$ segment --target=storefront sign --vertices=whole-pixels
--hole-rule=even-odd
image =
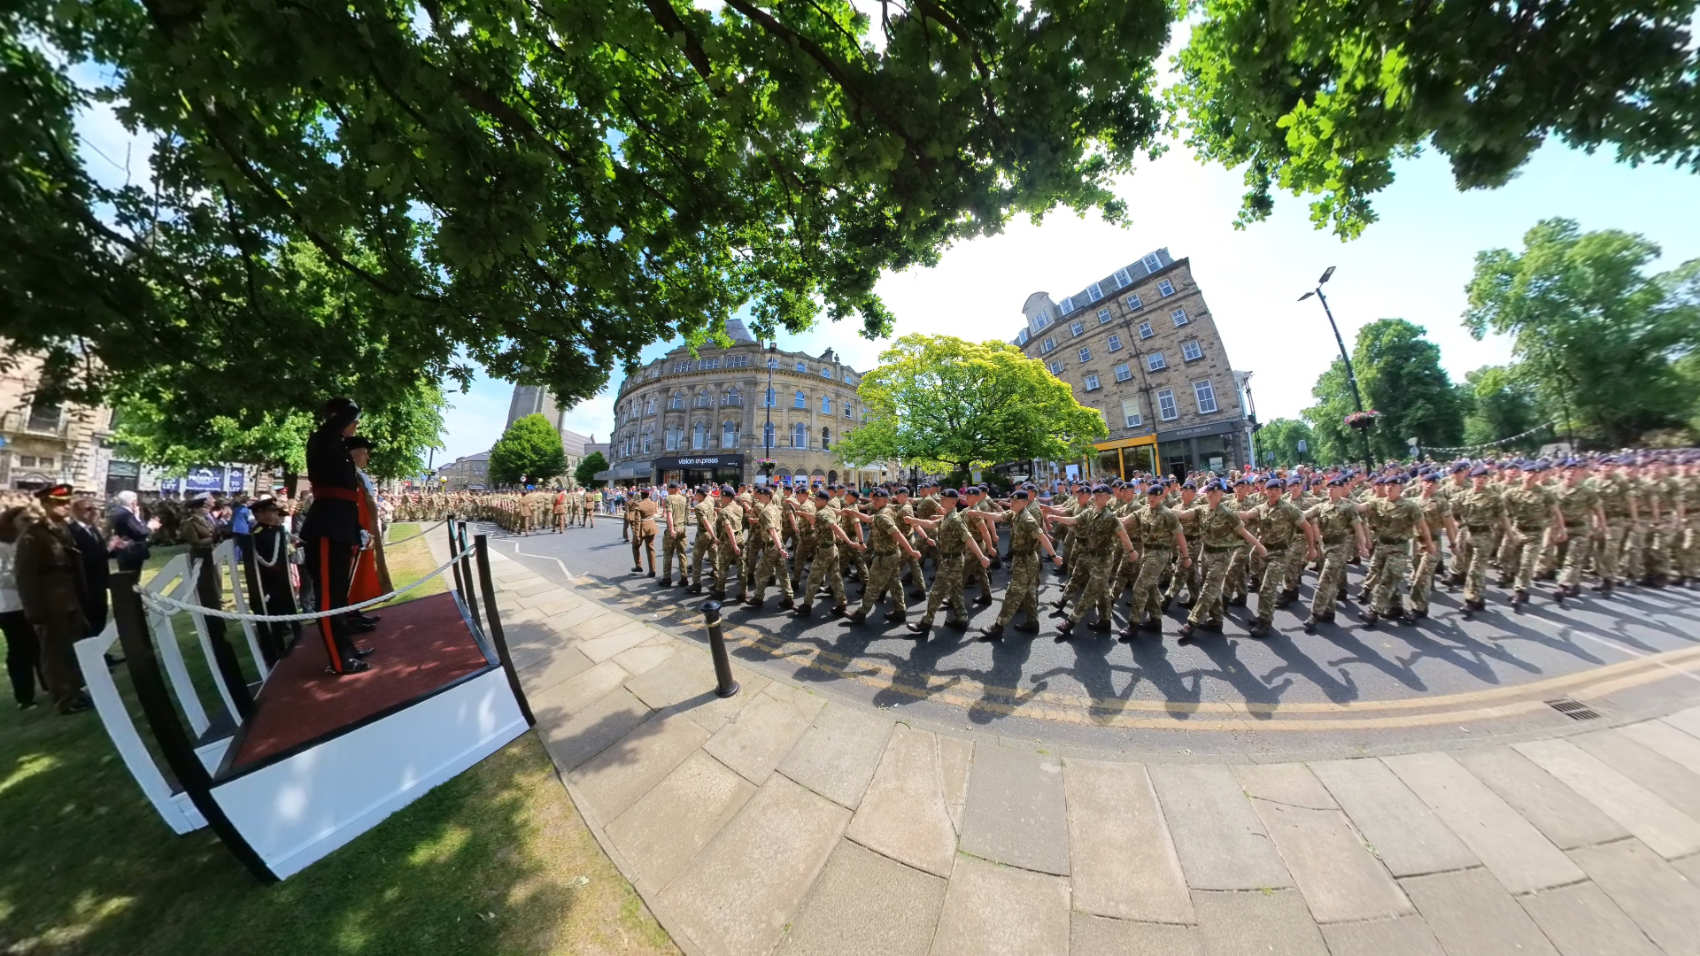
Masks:
[[[224,470],[222,467],[205,467],[191,470],[185,479],[185,489],[190,492],[223,491]]]
[[[1167,432],[1161,432],[1156,436],[1159,443],[1165,443],[1234,432],[1240,427],[1240,420],[1232,419],[1225,421],[1179,429]]]
[[[742,469],[744,457],[740,454],[684,457],[665,457],[656,459],[654,465],[657,470],[664,471],[686,469],[718,469],[733,470]]]

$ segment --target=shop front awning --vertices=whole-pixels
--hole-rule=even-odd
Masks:
[[[642,478],[647,479],[652,476],[651,461],[627,461],[618,463],[609,469],[595,474],[594,479],[601,481],[611,481],[630,480]]]

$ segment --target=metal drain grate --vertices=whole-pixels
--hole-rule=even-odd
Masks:
[[[1574,720],[1587,720],[1598,719],[1601,715],[1581,702],[1566,697],[1544,701],[1548,706]]]

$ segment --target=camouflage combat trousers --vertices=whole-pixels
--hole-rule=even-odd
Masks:
[[[1370,596],[1371,610],[1378,615],[1385,615],[1390,612],[1391,604],[1408,571],[1410,557],[1405,543],[1388,543],[1378,549],[1372,569],[1375,579],[1375,586]]]
[[[1202,567],[1200,571],[1200,589],[1187,622],[1194,625],[1209,622],[1219,622],[1223,616],[1223,592],[1237,548],[1219,549],[1205,548],[1202,555]]]
[[[888,617],[902,617],[906,610],[906,597],[899,573],[902,557],[898,552],[882,553],[876,552],[865,573],[860,610],[864,615],[879,601],[890,595],[886,613]]]
[[[1282,586],[1284,590],[1296,593],[1300,586],[1308,555],[1308,547],[1302,547],[1289,553]]]
[[[977,587],[982,595],[991,596],[992,590],[988,569],[972,558],[965,555],[963,560],[964,570],[964,590],[973,587]],[[988,558],[993,555],[988,552]]]
[[[1528,529],[1518,528],[1525,538],[1520,547],[1513,549],[1515,574],[1513,585],[1514,589],[1527,591],[1531,588],[1536,574],[1540,556],[1545,544],[1546,528],[1542,526]]]
[[[1190,567],[1184,568],[1180,567],[1177,559],[1169,585],[1163,595],[1165,600],[1174,600],[1184,587],[1189,597],[1196,600],[1201,588],[1202,551],[1196,540],[1188,539],[1188,551],[1193,557],[1193,562]]]
[[[1567,552],[1558,581],[1561,585],[1569,587],[1579,587],[1583,570],[1592,556],[1594,547],[1594,536],[1590,530],[1568,536],[1567,541]]]
[[[847,576],[854,572],[859,580],[866,584],[868,573],[868,566],[867,551],[857,551],[848,547],[840,547],[840,574]]]
[[[670,579],[673,560],[677,557],[681,577],[685,577],[686,569],[687,539],[683,533],[668,533],[664,531],[662,535],[662,577]]]
[[[929,591],[923,623],[930,624],[942,603],[948,605],[948,620],[967,620],[968,613],[963,594],[963,558],[961,554],[947,555],[941,553],[939,559],[932,587]]]
[[[817,545],[813,534],[798,534],[796,538],[792,558],[792,574],[798,584],[802,583],[810,563],[817,550]]]
[[[1682,529],[1676,526],[1673,515],[1666,514],[1656,523],[1650,523],[1644,546],[1646,575],[1670,575],[1674,573]]]
[[[1129,621],[1135,625],[1147,619],[1160,617],[1163,597],[1158,586],[1161,576],[1176,559],[1172,550],[1157,548],[1143,552],[1134,573]]]
[[[699,530],[692,549],[691,582],[698,587],[702,587],[702,571],[705,559],[712,571],[717,567],[717,553],[720,549],[716,541],[709,539],[707,535]]]
[[[1224,597],[1229,600],[1244,599],[1247,595],[1247,584],[1249,549],[1242,546],[1233,550],[1230,566],[1223,587]]]
[[[838,549],[833,545],[819,546],[815,549],[814,558],[807,581],[800,593],[800,604],[805,609],[810,606],[816,593],[823,585],[829,587],[834,600],[833,607],[843,607],[846,603],[846,598],[843,578],[840,572]]]
[[[733,573],[741,588],[744,578],[742,567],[744,553],[734,555],[729,542],[723,542],[721,546],[714,549],[714,588],[724,594],[726,590],[729,570]]]
[[[793,598],[793,587],[791,578],[779,551],[770,544],[762,548],[755,569],[751,599],[758,602],[764,599],[766,589],[770,581],[775,581],[783,597],[788,600]]]
[[[1416,568],[1410,584],[1411,606],[1412,611],[1427,611],[1437,568],[1439,564],[1439,557],[1425,550],[1420,552],[1416,562]]]
[[[1286,582],[1289,569],[1296,560],[1301,566],[1308,549],[1306,541],[1301,537],[1286,544],[1268,548],[1258,591],[1257,618],[1266,625],[1272,622],[1276,602]]]
[[[1037,595],[1039,579],[1039,562],[1037,554],[1013,554],[1011,562],[1010,580],[1003,597],[996,624],[1000,627],[1009,624],[1016,614],[1026,611],[1030,621],[1036,624],[1039,618]]]
[[[1349,538],[1344,540],[1323,545],[1323,563],[1311,605],[1311,614],[1315,617],[1325,617],[1334,613],[1345,578],[1346,569],[1354,549],[1354,542]]]
[[[1110,556],[1106,555],[1075,568],[1071,575],[1071,588],[1077,575],[1084,581],[1067,620],[1075,622],[1084,621],[1096,609],[1102,622],[1108,623],[1111,619],[1111,601],[1108,581],[1112,563]]]

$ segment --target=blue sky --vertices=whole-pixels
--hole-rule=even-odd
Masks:
[[[1271,218],[1240,231],[1232,227],[1243,186],[1238,172],[1200,164],[1180,145],[1117,184],[1133,213],[1125,228],[1059,211],[1036,227],[1020,219],[999,235],[959,244],[944,253],[938,266],[886,275],[877,288],[896,316],[895,333],[951,334],[973,339],[1013,337],[1022,324],[1020,305],[1035,290],[1060,298],[1158,246],[1190,260],[1235,368],[1254,372],[1250,385],[1261,420],[1296,415],[1311,402],[1310,388],[1337,352],[1318,302],[1296,300],[1330,264],[1337,270],[1325,290],[1349,347],[1359,327],[1383,317],[1405,318],[1426,328],[1452,377],[1510,358],[1504,340],[1474,341],[1460,323],[1476,251],[1496,247],[1520,248],[1522,235],[1541,218],[1574,218],[1586,229],[1616,228],[1643,234],[1663,248],[1662,270],[1700,255],[1700,177],[1661,166],[1629,168],[1603,153],[1592,155],[1550,144],[1539,151],[1516,179],[1499,190],[1459,193],[1443,157],[1432,153],[1398,164],[1396,181],[1375,200],[1380,219],[1357,240],[1345,241],[1311,227],[1307,202],[1282,195]],[[504,424],[510,385],[482,379],[446,413],[448,458],[485,449]],[[783,347],[818,352],[832,346],[856,368],[870,368],[884,345],[826,323],[806,334],[782,340]],[[605,440],[613,421],[607,392],[568,411],[567,427]],[[646,361],[676,344],[660,342],[644,351]]]

